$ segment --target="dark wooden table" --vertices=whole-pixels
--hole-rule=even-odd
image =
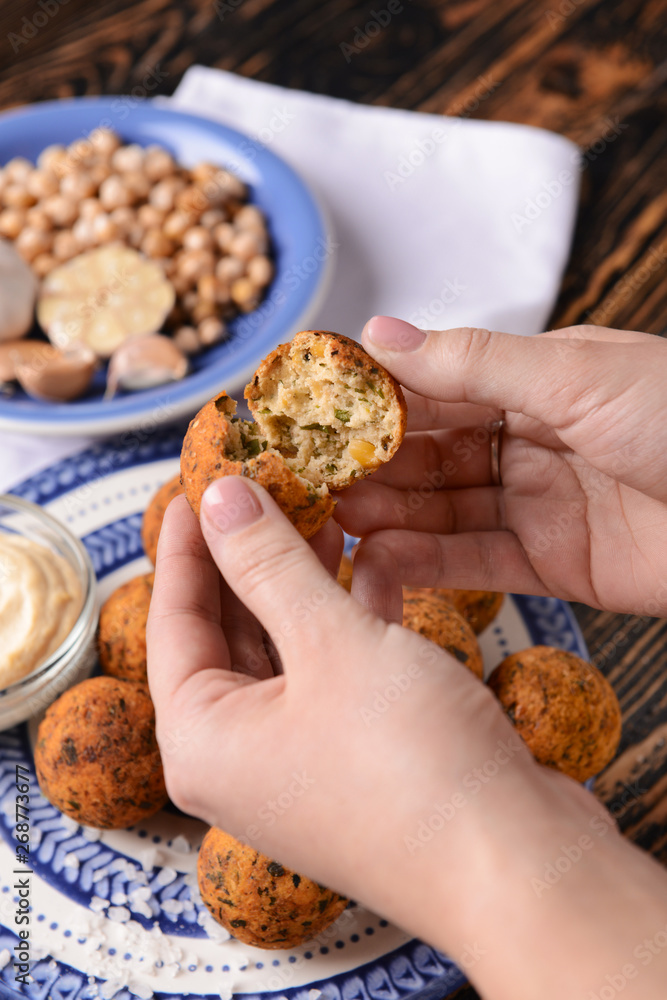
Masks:
[[[152,69],[161,82],[151,93],[172,94],[186,68],[197,61],[266,81],[373,104],[534,124],[563,133],[583,147],[586,163],[580,211],[571,260],[550,325],[556,327],[585,322],[664,334],[667,311],[667,194],[664,189],[667,130],[666,64],[667,0],[405,0],[388,25],[360,46],[361,33],[386,1],[364,4],[349,0],[77,0],[15,3],[5,0],[0,7],[0,108],[65,96],[132,92]],[[614,684],[624,711],[624,734],[618,756],[597,782],[597,794],[609,805],[627,836],[667,863],[667,621],[604,613],[578,605],[575,609],[594,661]],[[491,76],[498,86],[474,108],[481,78]],[[341,44],[357,48],[345,58]],[[467,989],[459,996],[472,1000],[477,994]]]

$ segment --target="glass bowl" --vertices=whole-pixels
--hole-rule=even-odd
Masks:
[[[0,494],[0,531],[22,536],[45,546],[65,558],[74,570],[81,584],[83,599],[82,607],[72,629],[57,649],[44,661],[23,678],[0,690],[0,730],[5,730],[43,712],[64,690],[89,676],[96,659],[95,637],[99,610],[95,572],[85,547],[64,525],[37,505],[10,495]]]

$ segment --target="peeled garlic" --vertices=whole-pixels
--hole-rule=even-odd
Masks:
[[[188,361],[185,355],[176,345],[171,338],[158,334],[154,334],[126,340],[114,353],[110,359],[107,376],[107,390],[104,398],[111,398],[120,388],[130,391],[152,388],[165,383],[182,379],[188,372]]]
[[[99,357],[107,358],[128,338],[152,333],[159,328],[174,305],[175,293],[160,264],[150,261],[133,249],[116,243],[85,252],[50,272],[43,282],[37,308],[38,320],[52,342],[61,348],[75,342],[86,343]]]
[[[91,383],[97,363],[97,359],[93,351],[84,344],[71,344],[62,351],[55,349],[52,356],[44,356],[41,360],[25,361],[16,364],[15,376],[21,386],[27,394],[36,398],[54,401],[67,401],[77,398],[83,394]]]
[[[38,286],[37,280],[31,269],[10,243],[0,240],[0,342],[23,337],[32,326],[35,300]]]

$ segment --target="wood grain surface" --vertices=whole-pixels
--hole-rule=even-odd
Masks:
[[[0,108],[71,95],[121,93],[140,95],[150,80],[150,94],[172,94],[186,68],[197,61],[261,80],[373,104],[544,126],[572,138],[583,148],[582,195],[572,255],[550,326],[587,322],[664,334],[667,311],[667,196],[665,192],[667,0],[407,0],[382,31],[365,30],[384,0],[371,5],[345,0],[88,0],[26,0],[19,4],[5,0],[0,5]],[[610,807],[628,836],[667,863],[667,622],[574,607],[593,658],[617,689],[624,712],[623,740],[616,760],[598,780],[596,792]],[[478,994],[468,989],[459,996],[471,1000]]]

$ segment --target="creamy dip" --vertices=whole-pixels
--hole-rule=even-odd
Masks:
[[[65,639],[76,621],[83,603],[82,587],[74,570],[67,560],[46,546],[24,537],[0,531],[0,689],[22,679],[47,659]]]

